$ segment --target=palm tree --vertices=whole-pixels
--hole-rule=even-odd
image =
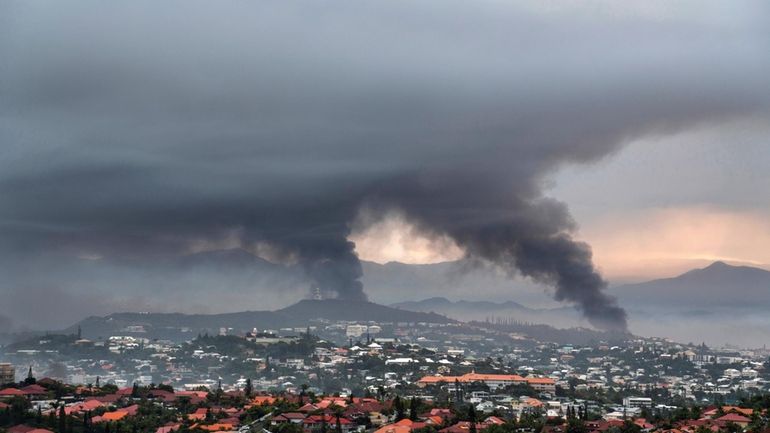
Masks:
[[[335,429],[336,433],[342,433],[341,423],[340,418],[343,414],[343,408],[335,405],[334,407],[335,423]]]

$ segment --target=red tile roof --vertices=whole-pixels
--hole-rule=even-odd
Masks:
[[[48,390],[45,388],[41,386],[36,384],[32,384],[22,388],[20,390],[29,395],[40,395],[47,394]]]
[[[740,423],[747,423],[751,422],[751,419],[736,413],[730,413],[718,418],[717,417],[717,421],[727,422]]]
[[[271,396],[256,396],[252,398],[252,403],[257,405],[261,405],[272,404],[276,401],[276,398]]]
[[[470,432],[471,428],[471,423],[468,421],[461,421],[451,426],[440,430],[439,429],[439,433],[466,433]],[[476,431],[481,431],[485,429],[485,428],[489,426],[482,423],[476,423]]]
[[[309,416],[303,420],[303,424],[319,424],[325,421],[327,424],[331,425],[336,424],[337,421],[336,416],[329,414],[324,414],[322,415],[313,415]],[[344,417],[340,417],[339,420],[341,425],[352,424],[352,421]]]
[[[407,426],[400,426],[393,424],[390,424],[383,426],[373,433],[411,433],[411,427]]]
[[[305,414],[298,412],[285,412],[287,413],[280,414],[273,418],[274,420],[278,419],[293,420],[303,419],[307,416]]]
[[[104,413],[101,418],[105,421],[116,421],[124,418],[130,414],[127,411],[119,410],[117,411]]]
[[[311,403],[308,403],[297,409],[300,412],[313,412],[319,409],[319,407]]]
[[[534,385],[551,385],[556,384],[554,380],[549,378],[535,377],[524,377],[517,375],[491,374],[470,373],[460,376],[426,376],[420,379],[417,383],[428,384],[434,384],[442,382],[452,383],[456,381],[463,383],[496,381],[501,382],[526,383]]]
[[[14,426],[7,429],[7,433],[27,433],[35,429],[36,428],[23,424],[19,424]]]
[[[168,425],[160,427],[156,430],[156,433],[170,433],[180,428],[180,424],[171,424],[173,425]]]
[[[420,379],[417,383],[429,384],[433,384],[441,382],[453,383],[453,382],[458,381],[464,383],[483,381],[499,381],[520,382],[524,382],[525,380],[522,376],[516,375],[488,374],[468,373],[461,376],[426,376]]]

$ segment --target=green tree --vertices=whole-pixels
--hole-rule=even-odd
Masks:
[[[338,433],[342,433],[341,420],[340,420],[342,413],[342,408],[335,408],[334,412],[335,418],[335,432]]]
[[[470,406],[469,404],[468,414],[468,418],[470,423],[469,428],[469,433],[477,433],[477,429],[476,425],[477,421],[477,416],[476,412],[475,407],[472,403]]]
[[[66,416],[65,421],[66,419],[65,425],[66,433],[73,433],[74,431],[74,427],[73,423],[74,421],[72,416]]]
[[[403,402],[399,396],[396,396],[393,401],[393,406],[396,413],[396,417],[395,421],[397,422],[405,418],[405,410]]]
[[[274,433],[304,433],[304,431],[300,425],[293,423],[289,422],[287,423],[283,423],[270,430]]]
[[[410,401],[410,406],[409,419],[413,421],[417,421],[418,418],[419,402],[416,397],[412,397]]]
[[[31,407],[31,404],[27,398],[19,396],[13,396],[7,403],[10,407],[6,409],[10,412],[8,416],[14,424],[19,424],[24,422],[27,414]]]
[[[55,428],[56,424],[56,414],[58,405],[59,404],[55,402],[51,404],[52,409],[49,413],[47,425],[48,428],[53,430]]]
[[[588,429],[583,421],[573,416],[572,418],[569,418],[567,422],[566,433],[587,433]]]
[[[58,433],[66,433],[66,416],[65,409],[64,405],[61,405],[59,409],[58,426]]]
[[[641,427],[636,424],[630,420],[626,420],[623,425],[623,426],[620,427],[620,433],[641,433]]]
[[[437,432],[437,428],[435,426],[431,425],[427,425],[421,428],[413,429],[411,433],[435,433]],[[510,432],[489,432],[492,433],[512,433]]]
[[[247,378],[246,381],[244,389],[245,396],[248,398],[252,397],[253,389],[252,382],[250,378]]]
[[[454,386],[455,394],[455,403],[460,405],[463,401],[463,395],[460,383],[458,379],[455,379],[455,388]]]

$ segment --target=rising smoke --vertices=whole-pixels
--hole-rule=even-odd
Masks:
[[[347,299],[366,300],[355,245],[348,240],[351,224],[364,208],[385,214],[396,209],[428,235],[451,236],[472,259],[485,260],[553,287],[555,299],[576,305],[597,328],[626,330],[625,312],[601,290],[607,285],[592,264],[590,247],[573,239],[575,227],[565,205],[543,195],[543,182],[562,165],[597,161],[636,137],[673,132],[702,122],[766,113],[768,105],[768,52],[762,41],[767,17],[761,3],[724,15],[703,5],[669,18],[644,13],[576,15],[574,10],[538,11],[537,3],[515,6],[500,2],[441,1],[407,2],[258,3],[132,2],[123,4],[84,1],[53,8],[30,2],[3,2],[0,12],[0,140],[5,144],[0,163],[0,230],[5,277],[1,290],[13,292],[41,274],[42,264],[68,257],[148,259],[189,253],[193,245],[217,245],[237,231],[237,246],[256,251],[266,247],[274,260],[303,268],[311,287]]]

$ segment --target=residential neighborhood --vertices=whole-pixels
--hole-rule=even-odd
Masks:
[[[225,329],[215,335],[200,334],[188,341],[152,340],[134,335],[111,335],[98,341],[85,339],[82,335],[49,334],[2,347],[3,377],[14,377],[0,388],[0,427],[11,433],[46,430],[56,433],[87,432],[128,432],[167,433],[174,431],[309,433],[313,432],[428,433],[474,433],[482,431],[573,432],[631,431],[685,433],[712,431],[759,431],[765,428],[770,386],[769,354],[765,349],[741,350],[634,337],[624,341],[603,341],[582,345],[542,341],[520,335],[502,334],[494,323],[459,324],[328,323],[300,328],[238,332]],[[383,337],[373,337],[370,328]]]

